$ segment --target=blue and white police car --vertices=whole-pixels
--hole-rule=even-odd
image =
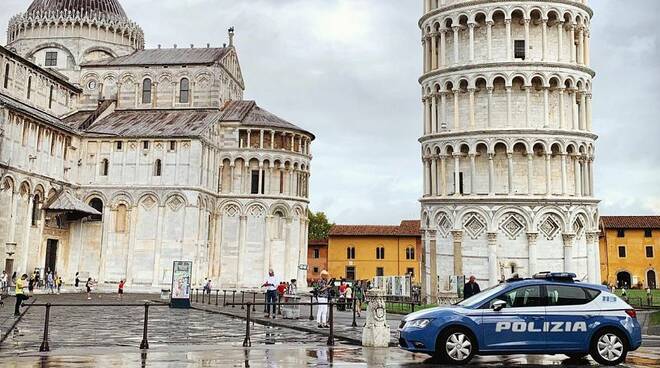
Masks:
[[[455,364],[465,364],[477,355],[534,354],[564,354],[572,358],[585,357],[588,353],[599,363],[606,365],[616,365],[624,361],[628,352],[638,349],[642,342],[641,331],[634,309],[604,286],[575,282],[575,274],[543,272],[528,279],[516,278],[485,290],[455,305],[424,310],[405,316],[399,327],[399,344],[401,348],[413,352],[427,353],[442,361]]]

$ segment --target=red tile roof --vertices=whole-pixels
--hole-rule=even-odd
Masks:
[[[638,229],[655,229],[660,228],[660,216],[600,216],[601,221],[603,228]]]
[[[330,231],[329,235],[334,236],[420,236],[420,220],[403,220],[399,226],[381,225],[334,225]]]
[[[308,245],[313,246],[327,246],[328,244],[328,239],[324,239],[318,240],[311,239],[308,241]]]

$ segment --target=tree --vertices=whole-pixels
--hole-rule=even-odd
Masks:
[[[324,212],[316,212],[308,211],[309,227],[309,236],[308,236],[310,240],[320,240],[327,239],[330,230],[334,224],[329,222],[327,217]]]

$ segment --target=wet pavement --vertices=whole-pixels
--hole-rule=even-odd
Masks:
[[[98,305],[106,303],[114,304],[121,303],[114,294],[95,295],[91,301],[81,294],[68,294],[59,296],[37,296],[36,303],[86,304],[83,306],[52,307],[49,344],[51,351],[47,353],[37,352],[42,341],[45,307],[30,307],[15,329],[0,346],[0,367],[147,367],[301,367],[305,366],[362,367],[426,367],[437,366],[427,356],[409,353],[395,347],[384,349],[371,349],[347,344],[339,339],[333,348],[326,347],[326,330],[319,330],[314,326],[305,330],[286,328],[311,324],[307,318],[297,321],[276,319],[275,324],[263,321],[267,325],[251,324],[251,348],[242,348],[245,332],[245,321],[241,318],[219,314],[220,306],[213,313],[196,309],[184,310],[152,305],[149,310],[149,350],[142,351],[138,348],[142,339],[144,307],[109,307]],[[550,356],[517,356],[478,357],[469,365],[498,367],[559,365],[566,366],[590,366],[595,364],[591,360],[571,361],[562,355]],[[650,338],[641,349],[630,354],[625,367],[660,367],[660,339]],[[362,329],[350,327],[352,313],[337,312],[337,330],[351,333],[356,338]],[[7,314],[13,313],[13,301],[0,308],[0,327],[6,332],[6,326],[15,320]],[[153,301],[157,296],[146,294],[126,294],[123,303],[142,304],[146,301]],[[246,312],[236,306],[233,311],[237,316]],[[256,310],[255,316],[263,320],[263,311]],[[390,319],[395,325],[400,316],[391,315]]]

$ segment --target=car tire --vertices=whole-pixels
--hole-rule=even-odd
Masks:
[[[628,350],[626,339],[621,332],[610,329],[604,329],[597,332],[592,339],[590,350],[591,357],[597,362],[602,365],[615,366],[625,361]]]
[[[434,356],[439,361],[457,365],[467,364],[474,356],[477,348],[476,341],[471,333],[466,330],[466,329],[458,327],[450,327],[439,336],[436,343],[436,348]]]

